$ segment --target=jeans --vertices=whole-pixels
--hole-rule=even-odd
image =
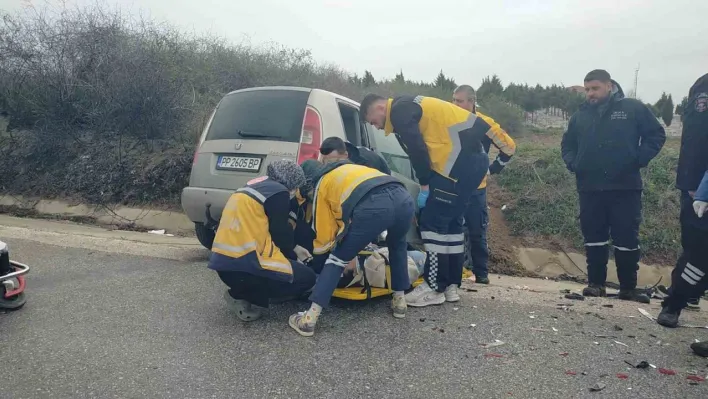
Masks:
[[[326,261],[311,295],[309,300],[323,307],[327,307],[342,274],[343,266],[356,257],[358,253],[370,243],[375,241],[380,233],[387,229],[386,243],[388,248],[391,273],[391,288],[395,291],[404,291],[410,287],[410,283],[407,268],[407,233],[411,227],[415,209],[413,199],[403,186],[396,184],[388,184],[383,186],[375,188],[354,207],[346,235],[338,242]]]
[[[316,275],[310,268],[297,261],[290,260],[293,272],[293,280],[291,283],[269,279],[244,272],[228,271],[219,271],[218,274],[221,279],[229,288],[229,294],[235,299],[248,301],[252,304],[262,307],[268,307],[270,299],[302,296],[315,285]]]
[[[604,286],[606,282],[610,240],[611,237],[614,250],[620,289],[628,290],[636,288],[638,265],[640,257],[639,238],[639,229],[642,218],[642,192],[638,190],[617,190],[613,191],[580,192],[580,223],[585,243],[589,284]]]
[[[488,277],[488,264],[489,252],[487,240],[487,231],[489,220],[487,202],[486,188],[477,189],[477,193],[471,199],[465,212],[465,224],[468,231],[469,243],[469,248],[471,263],[469,267],[473,272],[476,277]]]

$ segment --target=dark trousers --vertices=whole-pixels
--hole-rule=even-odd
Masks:
[[[468,233],[470,264],[468,267],[472,270],[476,277],[487,277],[488,273],[488,264],[489,252],[487,240],[487,231],[489,220],[487,204],[486,188],[479,189],[471,198],[464,215],[465,223]]]
[[[388,184],[374,189],[355,206],[352,213],[351,221],[343,238],[336,245],[325,262],[314,289],[310,297],[311,301],[323,307],[327,307],[334,291],[338,284],[344,267],[362,250],[371,242],[375,242],[380,233],[387,230],[386,243],[388,249],[391,274],[391,288],[395,291],[404,291],[410,287],[407,265],[407,234],[412,225],[415,208],[414,202],[410,195],[403,186],[396,184]]]
[[[302,296],[315,285],[316,276],[312,269],[297,261],[290,260],[293,271],[293,280],[291,283],[274,280],[244,272],[231,272],[219,271],[218,274],[221,279],[229,288],[230,295],[235,299],[248,301],[252,304],[262,307],[268,307],[270,299]]]
[[[464,214],[472,196],[476,193],[478,187],[488,168],[488,157],[475,157],[475,162],[470,169],[468,175],[456,182],[435,173],[429,183],[429,196],[425,206],[422,210],[419,222],[422,238],[427,255],[425,264],[424,275],[425,280],[430,287],[439,292],[444,292],[450,284],[460,285],[464,260],[464,241],[463,224]]]
[[[687,193],[682,193],[681,208],[681,236],[682,252],[672,273],[672,281],[668,296],[662,304],[673,310],[679,310],[685,307],[689,299],[699,298],[708,288],[708,231],[705,220],[708,216],[700,219],[695,215],[692,205],[693,201]]]
[[[621,290],[628,290],[636,288],[638,265],[640,257],[639,236],[639,229],[642,218],[641,190],[615,190],[617,191],[580,192],[580,219],[581,229],[584,237],[587,260],[588,278],[591,285],[605,286],[607,275],[607,265],[609,258],[610,242],[611,238],[614,251],[617,273]]]

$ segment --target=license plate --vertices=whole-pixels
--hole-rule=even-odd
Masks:
[[[259,171],[261,164],[262,158],[235,156],[219,156],[216,167],[217,169],[226,170],[234,170],[251,171],[255,172]]]

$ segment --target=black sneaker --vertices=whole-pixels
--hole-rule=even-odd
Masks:
[[[475,282],[479,284],[483,284],[488,285],[490,284],[490,281],[488,277],[476,277]]]
[[[590,284],[588,287],[584,288],[582,294],[586,297],[605,297],[606,295],[606,288],[603,286]]]
[[[708,357],[708,341],[702,341],[704,342],[699,342],[691,344],[691,348],[695,354],[704,357]]]
[[[675,311],[671,310],[667,307],[663,307],[660,313],[657,318],[657,323],[663,326],[671,328],[675,328],[678,326],[679,322],[680,311]]]
[[[619,293],[618,298],[622,300],[634,301],[639,303],[650,304],[650,298],[644,290],[633,289],[629,290],[622,290],[621,288]]]

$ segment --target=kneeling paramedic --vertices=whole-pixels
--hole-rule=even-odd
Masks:
[[[271,163],[267,168],[267,175],[252,180],[232,194],[223,211],[213,245],[209,268],[216,271],[223,282],[229,287],[225,298],[234,312],[242,321],[252,321],[261,317],[262,309],[268,307],[270,298],[284,298],[301,296],[312,288],[315,282],[315,272],[295,259],[306,259],[310,256],[308,252],[294,244],[292,230],[288,222],[291,195],[306,182],[303,170],[295,163],[286,159]]]
[[[380,233],[387,230],[386,242],[389,252],[393,296],[392,307],[394,318],[405,318],[406,308],[404,291],[410,287],[407,265],[407,233],[411,227],[415,210],[413,199],[399,180],[373,169],[346,161],[339,161],[323,166],[312,179],[315,188],[311,194],[313,205],[313,228],[316,235],[311,266],[317,270],[322,263],[322,270],[310,297],[311,307],[306,311],[292,315],[289,319],[289,325],[303,336],[312,336],[320,313],[327,306],[345,268],[368,244],[376,240]]]
[[[426,281],[406,296],[407,305],[421,307],[459,300],[458,288],[461,283],[464,254],[463,216],[466,208],[488,171],[489,161],[481,142],[491,128],[488,123],[474,114],[453,104],[435,98],[419,96],[403,96],[388,100],[374,94],[369,94],[361,102],[361,112],[366,121],[389,134],[395,132],[403,148],[409,156],[421,186],[417,205],[422,209],[419,223],[421,234],[427,254],[424,275]]]
[[[680,312],[685,308],[689,299],[697,300],[708,288],[708,194],[708,73],[697,80],[689,92],[689,102],[683,113],[683,126],[676,185],[681,191],[681,211],[680,216],[682,252],[672,273],[672,280],[668,295],[662,305],[662,310],[657,319],[658,323],[667,327],[678,327]],[[708,352],[708,343],[705,343],[705,351]]]

